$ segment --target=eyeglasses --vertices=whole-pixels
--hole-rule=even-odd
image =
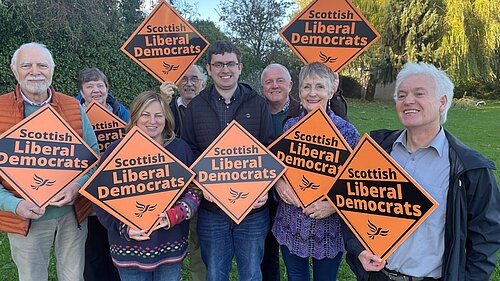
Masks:
[[[227,66],[227,68],[233,68],[237,66],[238,64],[237,62],[231,61],[226,63],[218,62],[213,63],[210,65],[217,69],[221,69],[225,66]]]
[[[197,77],[195,76],[189,77],[185,76],[180,80],[181,84],[186,84],[190,81],[194,84],[196,84],[201,80]]]

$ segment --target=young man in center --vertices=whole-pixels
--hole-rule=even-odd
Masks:
[[[260,96],[248,84],[237,83],[243,67],[241,60],[241,53],[235,45],[227,41],[216,41],[208,48],[206,69],[214,84],[209,86],[191,101],[186,109],[182,137],[191,147],[197,158],[225,128],[234,119],[240,124],[265,146],[269,145],[272,141],[274,131],[270,112],[264,98]],[[228,280],[233,257],[236,258],[239,280],[244,281],[258,281],[262,280],[260,265],[264,252],[264,242],[269,229],[269,212],[267,203],[267,194],[258,200],[253,209],[241,223],[237,224],[228,216],[205,194],[199,209],[198,220],[198,232],[201,248],[202,258],[207,268],[207,281],[221,281]]]

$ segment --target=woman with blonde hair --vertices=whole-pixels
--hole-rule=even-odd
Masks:
[[[153,281],[176,281],[180,280],[182,262],[187,252],[189,225],[189,220],[197,210],[201,197],[201,191],[195,187],[189,186],[179,198],[173,207],[160,215],[161,222],[155,230],[149,237],[143,236],[147,230],[135,230],[127,226],[102,209],[96,207],[96,214],[103,225],[107,228],[111,254],[113,261],[119,272],[122,281],[148,280]],[[179,160],[189,167],[195,159],[190,148],[183,140],[175,137],[173,117],[165,97],[157,92],[147,91],[139,94],[134,100],[130,108],[131,118],[126,130],[128,133],[135,125],[165,148]],[[116,141],[108,147],[102,156],[101,163],[105,160],[120,141]]]

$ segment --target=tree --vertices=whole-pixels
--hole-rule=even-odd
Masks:
[[[216,26],[214,22],[207,20],[193,20],[189,23],[209,42],[213,42],[217,40],[228,40],[229,38]],[[201,56],[198,61],[197,64],[204,67],[207,61],[205,56]]]
[[[53,84],[57,90],[71,95],[77,92],[77,79],[79,71],[86,67],[98,67],[107,75],[111,83],[111,88],[113,92],[123,103],[128,104],[139,92],[158,87],[159,83],[124,54],[120,51],[120,47],[137,27],[144,18],[143,14],[137,7],[143,2],[139,0],[88,0],[84,1],[72,0],[8,0],[0,4],[0,14],[2,21],[0,28],[0,61],[4,66],[8,66],[13,53],[21,44],[34,41],[45,44],[52,51],[56,65]],[[16,82],[8,67],[2,67],[0,71],[0,93],[11,91]]]
[[[229,32],[235,40],[250,47],[252,57],[256,64],[262,67],[268,62],[274,60],[269,56],[279,47],[275,44],[285,44],[278,40],[278,32],[286,15],[287,7],[292,3],[285,0],[223,0],[219,6],[220,10],[219,14],[220,18],[226,25]]]
[[[170,4],[188,21],[192,21],[198,19],[200,15],[198,11],[199,11],[198,6],[199,2],[193,3],[189,3],[185,0],[170,0]]]
[[[500,47],[500,31],[499,10],[498,2],[485,0],[465,1],[457,1],[445,0],[446,10],[446,14],[444,19],[446,32],[441,45],[441,53],[444,58],[444,62],[447,66],[448,73],[457,81],[464,81],[483,80],[490,81],[498,79],[499,67],[500,59],[498,51]]]

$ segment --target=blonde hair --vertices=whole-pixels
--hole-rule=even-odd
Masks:
[[[165,126],[162,132],[162,137],[165,142],[169,142],[175,138],[175,134],[174,130],[175,124],[173,116],[168,103],[164,95],[154,91],[145,91],[136,96],[132,103],[130,107],[130,121],[125,129],[127,133],[136,125],[140,117],[142,112],[152,103],[156,101],[159,102],[163,110],[164,115],[165,119]]]

